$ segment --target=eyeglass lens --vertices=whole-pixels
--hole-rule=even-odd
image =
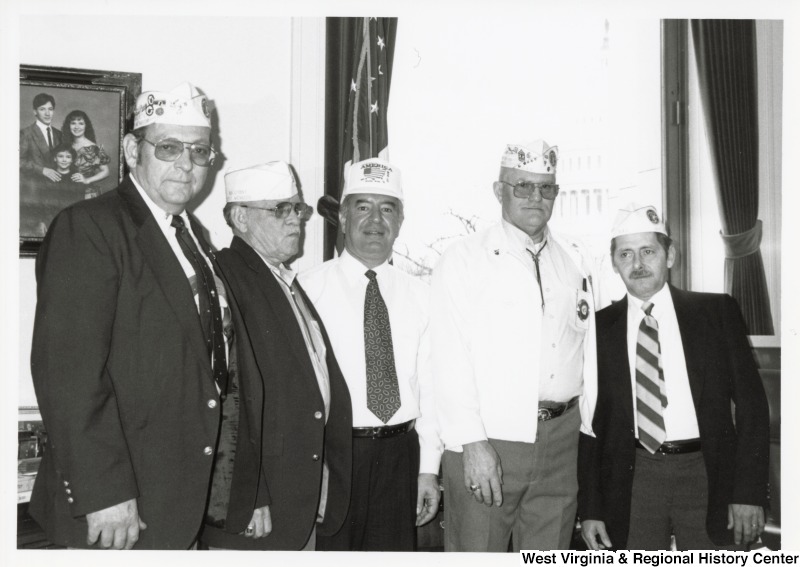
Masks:
[[[522,182],[517,184],[513,185],[513,191],[515,196],[519,198],[529,198],[534,193],[536,188],[540,190],[542,197],[546,199],[553,199],[557,196],[559,188],[558,185],[552,184],[546,184]]]
[[[155,148],[155,157],[160,160],[165,161],[176,161],[182,155],[186,148],[188,148],[191,161],[196,165],[201,166],[208,166],[213,160],[214,152],[211,147],[204,144],[191,144],[183,142],[179,140],[168,138],[153,144]]]

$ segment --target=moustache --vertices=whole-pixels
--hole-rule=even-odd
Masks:
[[[652,274],[648,270],[642,269],[638,269],[640,270],[634,270],[630,273],[630,277],[634,279],[639,279],[651,276]]]

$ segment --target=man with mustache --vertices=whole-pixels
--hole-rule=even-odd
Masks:
[[[348,166],[339,217],[345,248],[340,256],[300,276],[332,335],[332,342],[353,398],[353,487],[347,519],[341,531],[333,537],[319,538],[319,549],[345,551],[414,551],[415,528],[436,516],[440,495],[438,479],[441,451],[435,416],[428,336],[428,286],[389,263],[404,216],[404,203],[400,170],[385,160],[372,158]]]
[[[349,394],[321,319],[288,265],[301,251],[302,226],[314,210],[300,198],[294,172],[286,162],[278,161],[230,171],[225,176],[226,194],[225,219],[235,234],[230,246],[216,254],[221,275],[230,290],[235,333],[230,394],[223,405],[223,420],[205,527],[200,539],[211,548],[254,550],[314,550],[316,538],[336,533],[344,521],[350,493],[352,419]]]
[[[567,549],[571,541],[575,522],[577,484],[576,469],[579,426],[589,431],[596,392],[594,313],[597,300],[592,282],[594,270],[588,251],[577,242],[558,236],[547,227],[558,191],[556,183],[558,149],[539,139],[527,145],[508,145],[502,156],[499,177],[492,188],[502,210],[502,222],[453,244],[446,250],[435,269],[432,284],[431,322],[437,409],[445,450],[443,458],[445,493],[445,549],[449,551],[504,551],[526,549]]]
[[[672,535],[678,550],[709,549],[743,549],[763,532],[768,495],[769,422],[766,396],[746,336],[746,328],[736,302],[729,295],[685,292],[667,284],[668,272],[675,262],[676,251],[654,207],[631,204],[619,212],[612,230],[611,253],[614,268],[628,288],[626,297],[597,313],[598,361],[598,398],[591,434],[581,434],[579,470],[579,515],[582,521],[582,535],[589,549],[670,549]]]
[[[31,498],[30,511],[52,543],[72,547],[186,549],[193,546],[202,524],[220,421],[220,402],[227,390],[227,358],[223,318],[224,286],[212,276],[213,256],[198,224],[185,208],[202,189],[215,154],[210,141],[212,129],[207,97],[186,82],[169,92],[150,91],[139,95],[134,112],[134,130],[124,136],[123,146],[129,174],[115,190],[65,209],[52,222],[37,258],[37,301],[30,368],[48,440]]]

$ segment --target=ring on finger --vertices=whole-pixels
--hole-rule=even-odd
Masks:
[[[471,484],[469,488],[470,488],[470,490],[474,492],[475,491],[480,489],[480,486],[476,484]]]
[[[250,534],[254,533],[254,529],[252,526],[248,526],[245,531],[246,534]]]

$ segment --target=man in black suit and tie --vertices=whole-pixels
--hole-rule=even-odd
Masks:
[[[230,246],[217,254],[220,273],[231,293],[235,334],[230,395],[223,405],[223,421],[206,522],[201,540],[211,548],[262,550],[315,550],[316,535],[333,535],[343,526],[350,498],[352,457],[352,416],[350,396],[322,322],[288,264],[301,251],[302,225],[314,211],[299,195],[293,171],[287,163],[278,161],[228,172],[225,177],[227,203],[223,213],[235,236]]]
[[[204,516],[220,420],[220,402],[226,391],[227,366],[222,324],[223,288],[213,277],[211,253],[194,218],[187,214],[186,206],[203,186],[215,154],[210,145],[211,125],[206,97],[187,83],[169,92],[146,92],[139,96],[134,113],[134,131],[124,136],[123,147],[130,174],[120,186],[98,198],[80,202],[59,213],[48,231],[36,261],[38,291],[31,360],[34,385],[48,439],[31,498],[30,513],[53,543],[71,547],[186,549],[194,545]]]
[[[61,131],[51,125],[55,109],[55,100],[52,95],[45,93],[38,93],[33,100],[33,112],[36,119],[34,123],[20,130],[20,164],[21,182],[26,179],[33,182],[43,181],[43,177],[54,182],[60,181],[61,176],[53,167],[51,156],[52,149],[60,144],[62,139]]]
[[[612,229],[611,255],[615,272],[619,273],[628,291],[626,297],[597,313],[598,397],[593,423],[593,436],[581,434],[579,456],[579,511],[583,537],[589,549],[669,549],[672,535],[678,550],[705,549],[740,549],[757,539],[764,527],[764,510],[768,503],[768,408],[765,393],[747,340],[745,325],[736,302],[729,295],[685,292],[666,283],[668,271],[675,261],[675,250],[654,207],[633,205],[620,212]]]

